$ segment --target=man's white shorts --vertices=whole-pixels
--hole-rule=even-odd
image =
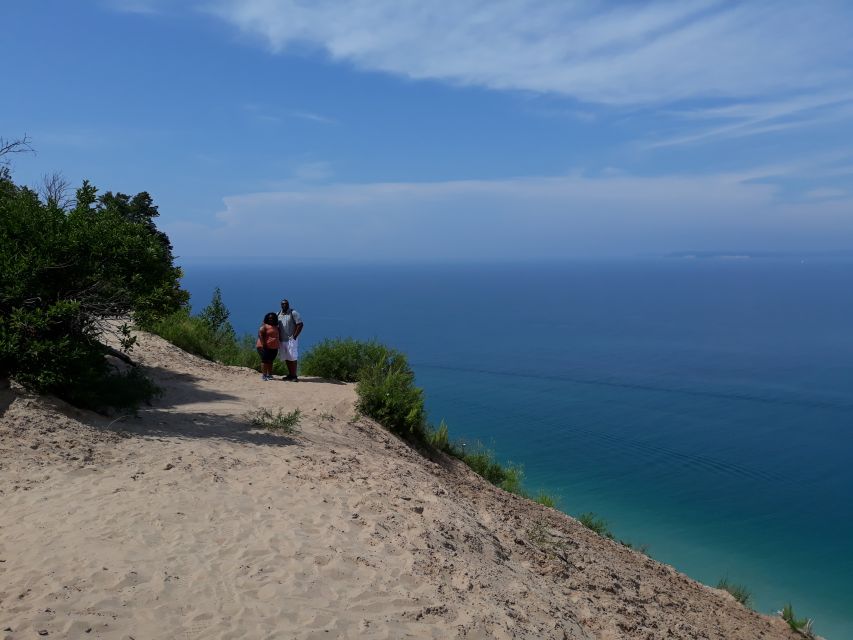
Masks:
[[[298,361],[298,339],[290,339],[285,342],[280,342],[279,359],[283,361]]]

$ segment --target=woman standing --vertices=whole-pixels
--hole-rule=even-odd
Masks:
[[[268,381],[273,379],[272,372],[273,363],[278,353],[279,341],[278,316],[273,312],[265,314],[262,326],[258,329],[258,339],[256,343],[256,347],[261,359],[262,365],[262,380]]]

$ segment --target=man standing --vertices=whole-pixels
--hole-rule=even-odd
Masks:
[[[283,380],[297,381],[298,337],[304,327],[300,314],[295,310],[291,308],[288,300],[284,298],[281,302],[281,311],[278,315],[278,320],[280,343],[279,358],[285,361],[289,374]]]

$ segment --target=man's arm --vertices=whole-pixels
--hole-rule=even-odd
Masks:
[[[297,339],[301,332],[303,328],[303,323],[301,319],[301,315],[295,310],[291,312],[292,316],[295,321],[295,325],[293,338]]]

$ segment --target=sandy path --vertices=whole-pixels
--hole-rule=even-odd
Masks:
[[[791,638],[783,623],[740,608],[728,595],[702,586],[637,553],[593,535],[568,517],[496,490],[453,460],[429,461],[368,420],[355,417],[353,386],[320,381],[262,383],[256,373],[200,361],[151,336],[144,336],[135,355],[167,393],[136,418],[108,419],[19,392],[6,392],[0,407],[0,628],[6,638],[60,637],[65,638],[592,638]],[[245,415],[260,406],[304,413],[299,433],[287,436],[251,429]]]

